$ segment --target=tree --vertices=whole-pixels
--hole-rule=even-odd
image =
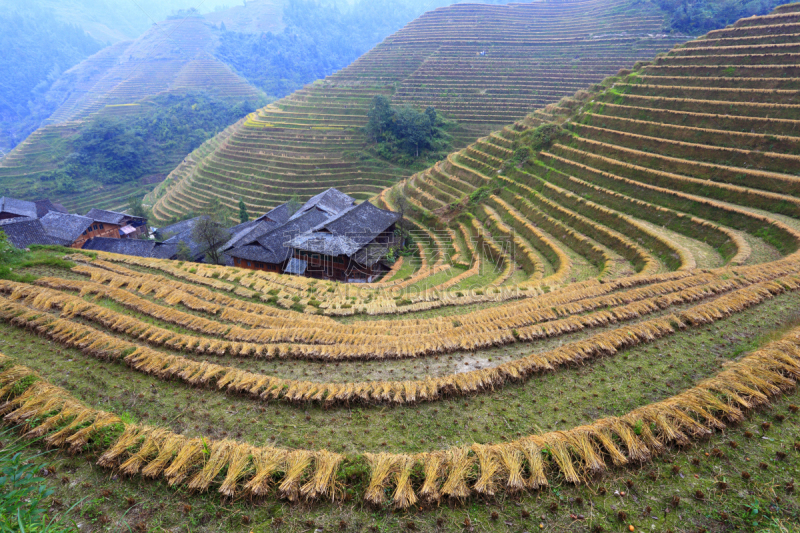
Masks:
[[[434,138],[437,134],[437,113],[433,107],[429,107],[423,112],[409,106],[404,106],[397,109],[392,108],[390,100],[382,95],[376,95],[373,99],[368,115],[368,122],[365,128],[365,132],[370,139],[379,144],[379,153],[389,154],[398,149],[418,158],[421,150],[433,147]]]
[[[238,204],[239,210],[239,218],[241,223],[244,223],[249,221],[249,216],[247,212],[246,206],[242,199],[240,199]]]
[[[300,201],[299,197],[296,192],[290,199],[287,203],[287,206],[290,216],[294,215],[301,207],[302,205]]]
[[[193,259],[191,254],[191,250],[185,241],[181,240],[178,244],[177,253],[177,259],[184,261],[190,261]]]
[[[425,109],[425,114],[429,119],[432,126],[436,125],[437,115],[435,108],[431,106],[430,106]]]
[[[411,153],[412,146],[415,157],[419,157],[419,149],[428,147],[433,134],[433,125],[428,114],[420,112],[412,107],[405,106],[395,111],[393,120],[394,126],[394,132],[398,139],[402,140],[406,146],[407,151]]]
[[[226,228],[226,222],[229,217],[229,209],[223,205],[219,199],[215,197],[205,206],[203,213],[197,220],[193,227],[191,240],[202,248],[207,262],[215,264],[221,264],[223,257],[219,249],[222,244],[230,238],[230,233]]]
[[[132,216],[136,217],[147,218],[147,214],[145,209],[143,205],[142,198],[137,196],[129,198],[128,205],[128,213]]]
[[[391,107],[391,102],[385,95],[376,95],[373,99],[368,115],[368,122],[366,128],[366,132],[369,137],[375,141],[379,141],[383,140],[385,133],[389,128],[394,117],[395,112]]]
[[[222,254],[219,248],[230,236],[229,232],[216,220],[212,216],[204,215],[196,221],[192,230],[192,240],[204,250],[206,261],[213,264],[222,264]]]

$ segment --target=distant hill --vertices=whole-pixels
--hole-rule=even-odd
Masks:
[[[305,197],[332,186],[364,199],[412,172],[407,168],[395,166],[364,152],[368,142],[362,131],[373,96],[380,94],[390,97],[395,105],[432,106],[458,124],[452,132],[454,148],[465,146],[468,142],[593,83],[641,59],[647,59],[687,39],[679,34],[663,34],[670,17],[655,4],[631,0],[550,1],[507,5],[459,4],[430,11],[394,34],[346,68],[258,111],[210,142],[180,165],[147,199],[157,219],[167,220],[198,209],[215,197],[234,208],[241,197],[251,212],[262,212],[298,192]]]
[[[167,20],[154,25],[137,40],[120,42],[106,48],[61,75],[48,92],[45,98],[56,107],[43,126],[0,161],[0,189],[5,194],[28,198],[35,196],[55,196],[71,210],[93,207],[111,207],[123,205],[132,194],[140,195],[165,175],[201,142],[241,116],[263,99],[263,94],[212,55],[220,35],[214,24],[199,17],[185,17]],[[79,148],[92,145],[91,136],[102,130],[106,135],[131,137],[130,147],[137,146],[136,136],[154,136],[150,122],[140,120],[145,117],[162,120],[175,139],[156,155],[152,152],[149,164],[141,167],[142,175],[130,180],[130,161],[114,162],[106,157],[107,166],[100,165]],[[211,110],[200,120],[187,114],[176,122],[168,111],[176,112],[180,109],[194,110],[193,104],[203,101],[203,109]]]
[[[88,35],[79,27],[63,23],[47,12],[21,14],[11,11],[0,11],[0,71],[3,75],[0,85],[0,157],[37,128],[42,118],[52,112],[53,108],[44,97],[51,86],[61,74],[101,49],[104,45]]]
[[[49,12],[58,22],[79,27],[97,41],[109,44],[137,38],[153,24],[167,18],[176,11],[190,9],[198,6],[198,2],[191,0],[137,0],[133,2],[114,0],[26,0],[22,3],[18,0],[0,0],[0,10],[5,13],[19,13],[23,14]],[[201,13],[213,10],[216,6],[227,6],[242,5],[241,0],[216,0],[207,4],[200,2]],[[248,13],[254,13],[255,5],[280,6],[283,1],[267,0],[248,0]],[[281,12],[277,10],[278,19]],[[252,18],[259,19],[257,14]]]
[[[240,118],[265,92],[268,98],[282,97],[307,83],[344,67],[388,35],[431,6],[441,5],[449,0],[362,0],[352,3],[342,0],[324,4],[311,0],[249,0],[229,9],[219,9],[203,15],[192,9],[172,13],[165,21],[153,25],[135,41],[118,41],[68,71],[51,73],[51,80],[39,90],[32,114],[14,136],[8,135],[6,147],[12,147],[38,124],[44,125],[0,162],[0,191],[31,199],[46,194],[59,198],[68,207],[77,208],[102,202],[102,207],[119,207],[131,194],[142,194],[165,176],[202,140]],[[114,136],[109,143],[125,153],[94,153],[98,134]],[[132,165],[130,154],[142,147],[139,137],[146,136],[144,160]],[[92,4],[91,0],[70,0],[51,13],[61,17],[66,7]],[[169,135],[169,147],[152,140]],[[153,125],[156,120],[164,120],[169,126]],[[193,110],[180,117],[176,115],[182,109]],[[46,1],[32,0],[34,6]],[[181,102],[174,97],[183,94]]]
[[[218,26],[223,25],[229,31],[246,33],[277,32],[281,31],[284,26],[282,19],[283,2],[278,0],[248,0],[246,4],[233,6],[228,9],[220,10],[203,15],[209,22]]]

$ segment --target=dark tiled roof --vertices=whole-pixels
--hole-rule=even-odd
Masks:
[[[178,248],[178,244],[156,243],[151,257],[155,258],[166,259],[175,259],[177,256]]]
[[[336,215],[348,208],[354,205],[355,201],[353,198],[341,192],[333,187],[314,196],[305,203],[292,218],[299,216],[305,212],[315,207],[325,212],[330,216]]]
[[[93,207],[85,216],[95,221],[110,224],[122,225],[122,222],[128,215],[122,213],[97,209]]]
[[[60,213],[51,211],[40,219],[43,226],[48,235],[61,239],[67,240],[71,243],[77,239],[95,222],[90,218],[78,215]]]
[[[268,212],[257,219],[258,220],[264,219],[268,219],[278,223],[282,224],[288,221],[291,215],[290,216],[289,208],[288,204],[284,203],[274,208]]]
[[[281,224],[266,219],[262,220],[257,219],[251,223],[241,224],[230,229],[233,235],[231,239],[222,246],[222,250],[227,250],[246,243],[251,243]]]
[[[201,216],[186,220],[158,230],[157,237],[164,238],[170,234],[174,234],[163,242],[166,244],[178,245],[182,241],[189,247],[191,257],[195,260],[201,259],[207,251],[207,247],[203,244],[195,242],[192,237],[194,227],[197,221],[201,220],[205,216]],[[230,234],[225,239],[227,242]]]
[[[249,221],[238,224],[229,228],[230,232],[234,235],[247,229],[251,228],[258,223],[260,219],[249,220]]]
[[[267,263],[278,263],[282,261],[277,259],[277,256],[270,250],[268,250],[257,244],[252,245],[246,245],[235,248],[225,253],[229,256],[244,260],[255,261]]]
[[[251,221],[240,224],[229,229],[233,237],[222,247],[222,250],[228,250],[237,246],[253,242],[271,230],[287,222],[290,218],[288,204],[282,204],[277,207]]]
[[[0,219],[0,227],[4,225],[13,224],[20,222],[36,220],[36,217],[14,217],[12,218],[4,219]]]
[[[325,222],[324,228],[334,234],[348,235],[356,241],[363,245],[369,243],[399,220],[401,214],[381,209],[366,201]]]
[[[0,213],[5,212],[13,215],[33,218],[37,218],[37,212],[36,205],[32,202],[9,197],[0,197]]]
[[[34,244],[51,245],[58,245],[69,246],[72,242],[71,240],[61,239],[47,234],[40,220],[28,217],[21,217],[4,221],[0,226],[0,231],[4,232],[13,246],[20,249],[24,249]]]
[[[271,230],[253,241],[249,239],[240,241],[242,245],[227,251],[228,256],[274,264],[281,263],[291,256],[292,250],[288,243],[292,238],[305,232],[321,223],[329,217],[326,213],[316,208],[312,209],[296,218],[291,219],[286,223]]]
[[[344,255],[350,257],[385,231],[400,218],[400,214],[377,208],[368,202],[365,202],[346,210],[318,225],[309,232],[294,238],[290,244],[297,249],[332,256]]]
[[[203,217],[197,217],[189,219],[170,225],[160,228],[156,231],[160,238],[167,238],[174,237],[186,232],[191,232],[196,221]]]
[[[336,235],[325,232],[308,232],[294,238],[289,244],[296,249],[331,256],[336,256],[343,255],[348,257],[356,253],[360,248],[359,244],[346,235]]]
[[[53,211],[62,213],[66,214],[68,212],[64,206],[58,203],[54,203],[48,199],[42,199],[34,202],[37,212],[37,217],[40,218],[46,215],[48,212]]]
[[[82,249],[99,251],[141,257],[171,258],[175,256],[177,252],[177,245],[158,243],[154,241],[137,239],[122,239],[102,237],[97,237],[87,241],[84,245]]]
[[[99,251],[142,257],[150,257],[155,245],[155,241],[150,241],[135,239],[125,239],[102,237],[97,237],[89,240],[83,245],[83,249]]]

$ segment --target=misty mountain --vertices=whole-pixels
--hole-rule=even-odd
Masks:
[[[54,82],[67,70],[101,49],[103,45],[77,26],[60,22],[50,12],[29,10],[26,14],[0,12],[0,72],[4,73],[0,80],[0,156],[34,131],[42,117],[48,116],[55,108],[45,103],[44,96]]]
[[[136,38],[148,29],[151,24],[164,20],[177,10],[189,9],[198,5],[197,0],[27,0],[23,2],[16,0],[0,0],[0,12],[28,15],[42,13],[49,13],[55,21],[81,28],[96,40],[106,44]],[[200,3],[201,12],[213,11],[215,7],[222,8],[242,4],[241,0],[214,0]]]

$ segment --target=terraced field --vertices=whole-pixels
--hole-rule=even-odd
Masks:
[[[104,119],[135,116],[152,104],[148,99],[153,96],[197,90],[205,91],[234,102],[259,99],[259,91],[211,54],[218,38],[209,22],[192,17],[181,20],[168,20],[153,26],[149,31],[133,42],[118,43],[103,50],[67,72],[57,81],[53,92],[62,95],[64,100],[43,126],[7,155],[0,160],[0,186],[7,195],[26,197],[36,190],[36,198],[50,194],[70,209],[83,212],[90,207],[112,208],[124,205],[131,196],[151,189],[153,184],[135,183],[102,187],[80,180],[76,185],[78,193],[64,195],[51,193],[55,184],[44,178],[59,166],[70,152],[69,137],[85,124]],[[160,172],[169,173],[185,154],[176,154]]]
[[[795,482],[800,475],[800,291],[800,233],[796,189],[795,55],[785,49],[800,44],[799,4],[716,31],[491,134],[430,169],[381,192],[373,201],[389,206],[405,202],[418,235],[419,261],[405,257],[382,282],[358,287],[255,271],[110,255],[70,254],[60,263],[51,258],[14,271],[39,278],[0,281],[1,350],[12,358],[0,359],[0,410],[8,424],[21,424],[23,435],[77,454],[56,460],[61,508],[76,500],[73,487],[79,483],[96,499],[79,509],[105,529],[167,529],[190,523],[193,530],[492,531],[792,531],[800,521]]]
[[[456,149],[535,110],[596,82],[641,59],[648,59],[687,38],[660,34],[665,15],[649,4],[637,4],[634,9],[628,1],[551,1],[498,6],[461,3],[426,13],[344,69],[258,111],[236,127],[209,154],[196,154],[146,198],[158,220],[168,220],[218,197],[224,204],[235,207],[241,197],[250,212],[263,212],[288,199],[295,192],[307,197],[332,186],[363,200],[409,174],[406,169],[360,155],[366,141],[361,129],[366,123],[369,104],[376,94],[388,95],[396,105],[432,106],[459,124],[454,134]]]

